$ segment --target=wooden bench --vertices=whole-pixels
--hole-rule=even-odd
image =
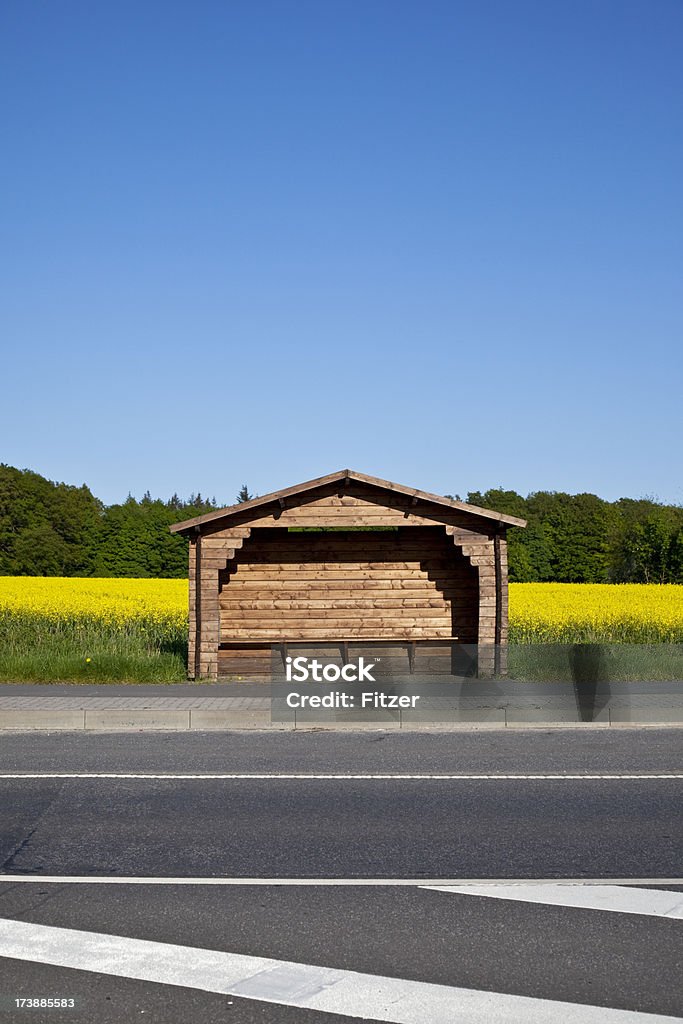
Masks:
[[[379,637],[355,637],[347,638],[312,639],[308,638],[266,639],[225,638],[219,644],[219,650],[226,650],[238,648],[278,648],[284,663],[291,647],[334,645],[341,650],[344,664],[349,663],[349,645],[382,644],[388,646],[406,647],[410,674],[414,674],[416,644],[446,644],[451,645],[459,640],[458,636],[442,637],[397,638]]]

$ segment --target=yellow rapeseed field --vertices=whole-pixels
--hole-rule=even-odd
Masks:
[[[592,642],[615,643],[683,643],[683,585],[637,584],[586,584],[519,583],[510,585],[510,641],[521,643],[563,643]]]
[[[600,641],[610,643],[683,643],[683,585],[518,583],[510,585],[510,641],[522,643],[563,643]],[[176,638],[187,632],[187,580],[0,577],[0,615],[5,621],[42,623],[44,629],[71,632],[87,628],[91,631],[98,626],[109,635],[148,632],[150,640],[160,644],[166,636]]]
[[[16,613],[44,616],[55,620],[81,617],[89,619],[95,618],[107,623],[125,625],[135,621],[154,619],[165,622],[172,620],[181,625],[187,621],[188,583],[183,579],[153,579],[0,577],[0,609]]]
[[[57,678],[56,671],[63,671],[65,678],[73,678],[74,664],[86,666],[89,674],[106,671],[115,678],[123,659],[156,659],[168,655],[172,656],[175,674],[180,673],[185,661],[188,625],[187,597],[188,585],[186,580],[0,577],[0,673],[20,677],[39,661],[44,664],[41,675]],[[9,660],[3,670],[2,657]]]

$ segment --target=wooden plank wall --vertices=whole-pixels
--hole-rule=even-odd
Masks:
[[[225,567],[228,561],[249,535],[250,531],[245,527],[234,527],[229,530],[222,530],[220,538],[208,534],[191,538],[189,552],[189,627],[188,650],[188,678],[203,678],[216,679],[218,674],[218,647],[220,639],[219,586],[219,571]],[[201,544],[199,587],[197,587],[197,542]]]
[[[268,528],[326,526],[343,527],[426,525],[446,524],[456,526],[468,533],[478,534],[482,529],[488,531],[491,525],[476,519],[464,511],[436,505],[404,495],[380,492],[369,495],[367,487],[352,483],[341,491],[338,486],[323,488],[322,492],[288,498],[283,507],[278,506],[248,510],[241,517],[238,512],[231,519],[231,525],[247,525],[253,528]]]
[[[394,532],[368,532],[290,533],[286,530],[255,531],[221,575],[220,599],[221,641],[248,639],[331,639],[337,637],[409,638],[458,636],[464,642],[476,642],[478,623],[476,574],[441,528],[403,527]]]

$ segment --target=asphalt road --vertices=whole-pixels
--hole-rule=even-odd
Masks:
[[[8,882],[0,885],[1,917],[215,950],[235,950],[244,954],[448,986],[674,1016],[683,1013],[680,984],[682,922],[635,915],[571,909],[441,893],[418,888],[296,887],[130,887],[58,885],[45,888]],[[73,1014],[26,1014],[25,1019],[115,1022],[138,1019],[157,1022],[310,1022],[343,1021],[347,1017],[228,996],[7,959],[0,959],[1,989],[7,997],[32,993],[61,993],[77,1000]]]
[[[558,773],[579,775],[675,772],[679,763],[679,732],[662,732],[570,735],[554,733],[435,735],[265,735],[133,736],[5,737],[0,755],[0,870],[5,873],[325,878],[677,877],[683,875],[680,808],[681,780],[631,778],[565,779],[506,778],[510,774]],[[214,772],[331,774],[361,773],[371,777],[357,779],[303,778],[294,779],[6,778],[2,774],[28,772],[190,773]],[[494,773],[488,779],[372,778],[404,773]]]
[[[532,730],[523,733],[417,734],[39,735],[3,736],[0,753],[0,955],[0,1019],[116,1023],[125,1021],[326,1024],[355,1020],[555,1023],[570,1018],[562,1002],[572,1004],[576,1024],[634,1022],[640,1017],[609,1016],[613,1010],[647,1014],[646,1022],[683,1017],[683,920],[643,913],[570,906],[424,889],[420,879],[639,879],[638,888],[682,894],[682,875],[681,780],[616,777],[681,773],[680,732],[669,730],[569,733]],[[158,884],[186,877],[349,880],[349,885]],[[75,999],[74,1009],[20,1010],[15,999],[56,995]],[[214,991],[209,960],[228,957],[220,969],[241,971],[242,980]],[[308,778],[181,779],[172,774],[301,774]],[[54,876],[145,877],[143,884],[45,881]],[[310,778],[334,775],[493,775],[497,778]],[[341,991],[348,982],[351,992],[387,991],[385,1011]],[[96,778],[7,778],[7,775],[99,774]],[[163,774],[167,778],[102,778],[101,774]],[[581,778],[540,779],[499,777],[550,773]],[[334,983],[318,979],[321,967],[336,972]],[[353,884],[368,877],[385,881],[374,886]],[[171,957],[166,976],[158,973],[167,953]],[[163,944],[136,952],[138,942]],[[408,1016],[411,999],[425,1004]],[[618,886],[604,888],[608,905]]]
[[[0,773],[15,771],[139,771],[186,772],[257,771],[422,772],[454,771],[471,772],[629,772],[673,771],[683,769],[683,734],[677,729],[644,728],[599,730],[534,729],[514,731],[477,731],[406,733],[373,731],[344,733],[329,731],[293,733],[276,732],[158,733],[39,733],[31,734],[3,733],[0,737]]]
[[[441,780],[120,780],[107,778],[82,780],[0,780],[0,797],[4,821],[0,843],[0,871],[9,873],[258,877],[389,878],[682,877],[680,812],[681,781]]]

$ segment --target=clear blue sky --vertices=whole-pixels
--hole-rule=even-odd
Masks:
[[[149,490],[162,497],[198,491],[230,503],[242,482],[261,493],[347,466],[443,494],[492,487],[592,491],[606,498],[648,495],[683,504],[681,465],[683,354],[683,4],[678,0],[504,0],[247,0],[4,1],[0,15],[3,162],[0,170],[3,369],[0,461],[90,488],[107,503]]]

